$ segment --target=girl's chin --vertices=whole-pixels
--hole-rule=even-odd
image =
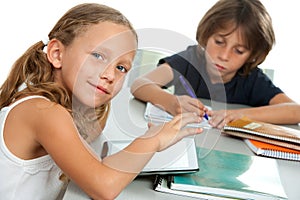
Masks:
[[[90,108],[95,108],[107,103],[108,102],[110,101],[108,100],[101,100],[89,101],[85,100],[81,100],[79,101],[75,101],[78,103],[74,103],[74,100],[73,102],[73,106],[83,107]]]
[[[98,107],[111,101],[111,98],[107,99],[95,99],[95,101],[93,103],[93,107]]]

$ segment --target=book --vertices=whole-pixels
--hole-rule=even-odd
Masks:
[[[244,140],[246,144],[256,155],[269,157],[283,159],[287,160],[300,161],[300,151],[298,150],[291,149],[275,145],[259,141],[250,139],[244,139]]]
[[[162,123],[167,122],[173,119],[173,116],[164,110],[156,106],[149,102],[146,103],[146,108],[144,114],[144,118],[148,121],[155,123]],[[188,126],[195,127],[200,127],[208,129],[212,128],[211,126],[206,119],[204,119],[199,123],[193,123],[188,125]]]
[[[300,130],[295,129],[282,126],[258,121],[254,121],[246,118],[242,118],[233,121],[227,124],[223,127],[222,132],[226,134],[238,137],[260,141],[296,150],[300,150]]]
[[[158,180],[154,185],[154,190],[164,192],[178,194],[178,191],[181,191],[180,195],[185,195],[197,197],[199,194],[203,194],[212,197],[227,199],[257,199],[264,200],[287,199],[286,195],[281,182],[277,165],[276,159],[254,156],[233,153],[215,150],[210,150],[197,147],[198,162],[200,167],[199,171],[194,173],[178,175],[170,175],[168,178],[162,177],[156,179],[165,179],[160,185]],[[167,184],[168,189],[165,188]]]
[[[139,175],[167,174],[174,174],[189,173],[198,171],[199,169],[195,142],[193,137],[186,137],[181,140],[175,144],[168,148],[160,152],[156,152],[149,162],[148,162]],[[102,158],[111,155],[120,151],[130,144],[132,142],[129,140],[118,140],[114,141],[107,141],[104,143],[101,155]]]

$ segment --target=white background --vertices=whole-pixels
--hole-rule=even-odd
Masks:
[[[8,1],[1,1],[0,6],[0,45],[0,84],[4,81],[13,63],[28,47],[46,37],[58,19],[70,8],[79,3],[88,2],[81,0],[70,0],[66,1],[60,0],[53,0],[49,1],[39,0],[12,0]],[[299,22],[300,16],[300,11],[296,0],[280,0],[274,1],[266,0],[262,0],[272,18],[276,36],[276,44],[264,63],[259,67],[264,68],[270,68],[275,70],[274,83],[279,86],[288,96],[300,103],[300,92],[298,92],[298,86],[300,82],[299,69],[299,62],[295,59],[299,56],[300,38]],[[181,1],[175,0],[171,1],[163,0],[153,0],[149,1],[143,0],[95,0],[92,2],[102,3],[120,10],[132,23],[136,29],[151,28],[161,28],[177,32],[195,41],[195,34],[197,25],[204,14],[217,0],[185,0]]]

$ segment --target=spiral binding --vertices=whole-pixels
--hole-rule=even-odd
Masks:
[[[291,153],[285,152],[269,149],[265,149],[261,154],[262,155],[269,157],[285,159],[297,161],[300,161],[300,154]]]
[[[153,186],[154,191],[157,187],[161,186],[163,179],[163,177],[159,175],[156,175],[155,178]]]
[[[268,138],[279,140],[287,142],[291,142],[293,143],[300,144],[300,140],[294,139],[295,138],[290,138],[274,135],[272,135],[266,132],[260,131],[262,132],[253,131],[248,129],[235,127],[229,126],[224,126],[223,130],[224,128],[225,132],[226,130],[230,131],[239,132],[244,132],[259,136],[263,137]]]

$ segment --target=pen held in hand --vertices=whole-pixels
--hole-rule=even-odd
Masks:
[[[180,81],[188,94],[190,96],[193,98],[197,98],[197,97],[194,93],[192,89],[185,80],[183,76],[181,74],[179,77]],[[207,120],[209,120],[207,113],[205,113],[203,117]]]

